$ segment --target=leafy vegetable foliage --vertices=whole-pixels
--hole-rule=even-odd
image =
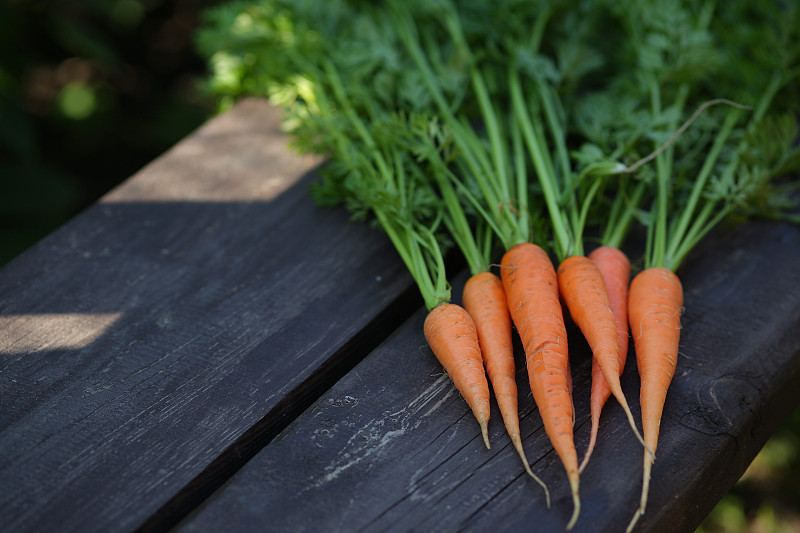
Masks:
[[[264,95],[288,110],[286,125],[298,149],[331,157],[315,196],[320,203],[343,203],[359,219],[374,217],[391,238],[423,289],[428,305],[448,299],[439,246],[456,242],[474,271],[489,265],[494,240],[503,248],[524,240],[548,241],[559,257],[581,253],[585,229],[596,229],[602,241],[619,247],[635,219],[647,226],[647,263],[676,268],[706,233],[727,217],[761,216],[792,219],[794,181],[779,185],[774,178],[798,168],[797,130],[798,22],[797,6],[737,0],[723,4],[697,0],[617,1],[429,0],[370,2],[359,0],[264,0],[231,2],[209,10],[197,41],[214,71],[209,83],[225,105],[244,95]]]

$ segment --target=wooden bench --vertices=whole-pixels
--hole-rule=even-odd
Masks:
[[[0,271],[0,520],[5,531],[167,531],[562,531],[573,508],[562,466],[548,442],[530,394],[524,365],[519,364],[521,423],[526,451],[533,467],[550,485],[553,508],[546,510],[542,489],[524,473],[494,405],[490,427],[491,451],[484,448],[476,422],[427,347],[421,330],[425,312],[411,279],[384,235],[350,220],[344,210],[315,207],[307,192],[319,160],[293,155],[279,126],[279,113],[262,100],[244,100],[228,113],[216,118]],[[762,445],[800,400],[800,229],[786,224],[756,222],[718,232],[681,270],[686,290],[682,351],[665,410],[648,509],[640,531],[692,531],[743,472]],[[618,405],[611,401],[605,409],[597,449],[582,477],[582,513],[574,531],[623,531],[639,499],[642,453]],[[570,329],[579,455],[587,445],[590,355],[574,328]],[[622,384],[638,417],[638,384],[634,358],[630,356]]]

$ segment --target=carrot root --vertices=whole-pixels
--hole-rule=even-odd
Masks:
[[[569,375],[569,360],[565,325],[559,298],[557,277],[549,256],[539,247],[530,243],[523,243],[510,248],[503,257],[501,267],[501,276],[508,302],[509,311],[524,346],[530,384],[534,399],[539,409],[546,432],[566,471],[575,507],[566,529],[571,529],[577,521],[580,511],[578,460],[573,438],[573,422],[574,416]]]
[[[622,390],[619,377],[621,373],[618,338],[616,320],[610,306],[606,285],[600,272],[592,260],[584,256],[572,256],[562,262],[558,270],[558,284],[560,293],[566,304],[574,321],[578,326],[592,349],[593,356],[600,367],[611,392],[623,408],[632,430],[645,449],[649,449],[637,427],[635,420]]]
[[[429,312],[424,325],[424,332],[427,342],[458,390],[467,402],[480,426],[484,443],[488,449],[490,445],[488,437],[488,423],[490,414],[489,391],[475,325],[466,310],[457,305],[446,303],[436,307]]]
[[[492,272],[481,272],[470,277],[465,285],[462,298],[464,307],[475,323],[486,372],[493,389],[508,434],[514,447],[521,459],[527,473],[544,489],[548,508],[550,507],[550,499],[548,487],[532,470],[523,449],[520,433],[519,424],[516,377],[516,365],[514,359],[512,339],[512,327],[505,294],[501,280]]]
[[[574,508],[573,513],[566,527],[566,530],[569,531],[573,528],[579,516],[581,507],[577,481],[574,483],[570,479],[571,491],[573,499],[573,504]]]
[[[588,256],[596,265],[605,283],[610,307],[615,319],[617,330],[619,368],[620,376],[626,364],[629,343],[627,299],[630,280],[630,262],[626,254],[616,247],[608,246],[600,246],[591,252]],[[599,429],[599,423],[601,412],[611,393],[602,371],[597,361],[593,357],[592,366],[592,381],[590,397],[590,407],[591,427],[589,443],[583,459],[579,467],[579,472],[583,472],[591,456],[595,446]]]
[[[511,440],[514,447],[522,461],[527,474],[531,476],[542,488],[544,491],[546,499],[546,507],[550,510],[551,502],[550,495],[548,487],[546,483],[533,472],[528,461],[523,448],[520,435],[510,435]]]
[[[626,529],[626,533],[631,533],[638,522],[639,518],[641,517],[643,513],[642,513],[641,509],[637,509],[637,510],[629,523],[629,524]]]
[[[668,387],[675,372],[680,335],[680,316],[683,305],[683,292],[680,280],[673,272],[665,268],[656,267],[644,270],[635,277],[630,287],[628,304],[630,324],[641,382],[640,399],[644,437],[650,450],[656,451],[662,414]],[[628,528],[629,532],[645,512],[654,455],[644,454],[642,490],[639,507]]]

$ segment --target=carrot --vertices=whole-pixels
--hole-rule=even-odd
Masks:
[[[573,321],[577,324],[591,348],[594,358],[601,370],[609,389],[624,409],[630,425],[638,438],[644,444],[622,390],[619,377],[621,372],[617,326],[615,317],[611,309],[606,287],[602,275],[593,261],[586,256],[571,256],[560,263],[558,271],[558,283],[560,293],[566,303]]]
[[[447,161],[435,156],[442,142],[436,142],[423,152],[432,164],[432,171],[447,209],[443,220],[466,260],[473,277],[464,288],[463,301],[479,328],[479,338],[487,368],[509,436],[527,471],[544,489],[549,509],[550,503],[549,491],[543,481],[533,474],[522,447],[518,418],[516,372],[511,342],[511,324],[502,284],[488,269],[487,259],[492,252],[492,234],[505,251],[511,243],[528,242],[532,225],[528,206],[528,187],[518,130],[511,128],[511,142],[502,137],[499,117],[495,115],[480,70],[470,70],[473,87],[478,94],[482,116],[491,131],[491,151],[473,128],[466,127],[451,108],[442,92],[441,77],[434,72],[436,64],[430,63],[420,44],[412,17],[398,2],[395,19],[399,33],[409,54],[419,69],[422,81],[436,104],[458,150],[459,157],[454,161]],[[460,202],[466,202],[478,212],[488,234],[471,230]],[[452,10],[447,28],[454,33],[453,40],[463,44],[458,13]],[[481,195],[476,196],[464,184],[464,175],[476,180]],[[482,310],[488,308],[497,309],[497,305],[505,310],[490,311],[487,317],[482,317]],[[507,162],[516,160],[514,179]],[[480,298],[491,296],[493,303],[479,303]],[[480,289],[483,283],[496,286],[491,289]],[[460,176],[451,172],[451,168],[458,169]],[[476,233],[486,237],[478,242]],[[508,151],[509,145],[514,147],[513,155]],[[497,341],[498,347],[489,347]]]
[[[631,283],[628,304],[630,325],[635,347],[641,383],[640,400],[645,441],[649,449],[656,451],[662,412],[668,387],[675,372],[681,325],[680,316],[683,304],[683,292],[680,280],[671,270],[661,267],[651,267],[640,272]],[[654,458],[649,454],[644,454],[643,485],[639,509],[628,530],[632,529],[636,519],[644,513],[649,487],[650,474]]]
[[[627,300],[630,277],[630,263],[625,253],[618,248],[611,246],[600,246],[591,252],[588,257],[595,263],[605,283],[610,307],[615,319],[617,332],[619,371],[621,375],[626,362],[629,343]],[[579,469],[582,472],[591,457],[596,441],[599,428],[599,421],[602,409],[610,396],[611,392],[598,361],[593,358],[592,365],[592,381],[590,399],[590,408],[591,424],[590,441]]]
[[[490,381],[508,434],[515,449],[523,462],[526,472],[536,480],[544,489],[549,509],[550,503],[549,491],[546,484],[533,473],[523,449],[520,432],[518,413],[518,391],[516,381],[516,367],[513,353],[511,320],[502,283],[498,276],[487,271],[472,275],[463,288],[462,301],[464,307],[475,323],[484,364]]]
[[[569,480],[574,506],[573,514],[567,525],[567,530],[571,529],[577,520],[580,510],[578,460],[573,438],[574,412],[570,390],[568,350],[566,332],[559,296],[556,273],[549,257],[543,249],[533,243],[523,243],[514,246],[503,255],[501,266],[501,276],[511,316],[524,346],[530,383],[534,399],[540,411],[546,432],[565,468]]]
[[[424,335],[431,349],[447,373],[453,381],[456,388],[467,402],[479,424],[485,445],[490,448],[488,437],[488,423],[490,416],[490,396],[475,325],[469,314],[460,306],[449,302],[435,307],[428,313],[424,325]]]
[[[628,300],[629,322],[634,343],[641,384],[640,401],[645,442],[650,450],[656,450],[667,391],[676,370],[681,325],[680,320],[683,303],[683,289],[676,271],[689,252],[720,222],[748,197],[736,192],[735,179],[753,179],[739,167],[743,160],[741,155],[752,149],[743,136],[732,149],[736,156],[727,159],[722,156],[728,142],[732,138],[743,112],[742,106],[729,101],[733,107],[716,130],[708,145],[699,150],[693,141],[690,147],[664,144],[652,153],[656,163],[653,202],[648,216],[646,250],[643,270],[632,280]],[[703,154],[702,164],[693,180],[681,181],[672,176],[678,149]],[[645,453],[640,503],[625,531],[631,532],[646,509],[651,474],[654,457]],[[762,95],[746,128],[757,128],[775,92],[768,90]],[[674,121],[669,127],[676,131],[671,139],[687,127],[700,113],[711,105],[728,101],[717,100],[702,104],[678,130]],[[653,86],[651,103],[653,116],[661,118],[660,87]],[[683,108],[690,89],[684,84],[679,92],[675,109]],[[778,174],[778,169],[772,169],[758,179],[771,178]],[[773,90],[786,80],[775,76]],[[719,177],[719,183],[712,179],[712,174]]]

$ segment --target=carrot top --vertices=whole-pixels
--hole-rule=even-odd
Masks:
[[[439,193],[432,188],[428,173],[444,177],[443,152],[427,100],[419,98],[408,64],[396,57],[397,43],[390,21],[376,8],[337,2],[275,0],[268,2],[236,2],[208,11],[206,30],[199,35],[200,48],[211,47],[210,62],[218,74],[213,78],[216,92],[236,97],[242,94],[262,94],[287,110],[285,124],[298,150],[327,156],[330,160],[320,171],[322,180],[313,187],[314,198],[321,204],[344,204],[357,220],[371,218],[387,234],[418,287],[428,310],[450,300],[450,288],[445,269],[446,229],[450,229],[473,263],[480,253],[451,190]]]
[[[570,112],[564,107],[563,96],[577,91],[583,77],[599,65],[592,54],[584,54],[587,42],[568,37],[582,13],[566,14],[547,2],[516,9],[510,16],[517,24],[508,23],[506,35],[498,36],[489,28],[476,29],[480,19],[465,14],[449,1],[435,2],[437,15],[451,49],[435,42],[416,28],[412,11],[401,2],[390,2],[398,33],[451,139],[454,150],[453,164],[458,181],[454,184],[467,206],[492,231],[503,251],[521,242],[538,242],[553,249],[559,258],[583,254],[583,236],[591,206],[606,178],[625,167],[611,158],[593,161],[576,172],[568,144],[571,131]],[[449,98],[445,91],[452,85],[453,64],[457,64],[462,87],[457,99]],[[539,48],[550,41],[565,45],[544,51]],[[496,12],[481,14],[488,18],[499,17],[503,7],[498,7]]]
[[[439,3],[437,12],[442,20],[441,24],[454,46],[452,54],[463,65],[464,89],[455,105],[446,97],[445,88],[453,59],[446,63],[442,61],[440,52],[419,35],[418,24],[404,2],[391,2],[392,18],[396,21],[398,34],[447,130],[455,151],[452,163],[457,173],[452,175],[454,185],[465,202],[491,230],[505,250],[515,243],[528,241],[531,236],[531,229],[527,176],[524,168],[516,164],[520,159],[521,144],[518,130],[510,130],[500,123],[498,112],[488,93],[484,70],[479,69],[461,25],[460,18],[453,5],[448,2]],[[480,135],[470,120],[470,105],[478,109],[477,116],[485,126],[488,139]],[[502,135],[508,131],[512,134],[510,140]]]
[[[625,133],[617,137],[615,156],[628,161],[622,175],[638,174],[639,182],[626,188],[637,201],[642,193],[652,200],[648,211],[633,212],[647,227],[644,267],[660,266],[675,271],[707,233],[731,215],[756,215],[793,219],[789,211],[794,205],[774,182],[777,177],[800,166],[800,148],[792,145],[797,137],[796,121],[787,118],[797,112],[777,109],[776,98],[790,88],[800,73],[799,52],[797,44],[798,10],[796,6],[784,9],[748,7],[745,2],[719,9],[711,2],[699,5],[643,7],[635,2],[625,2],[618,11],[620,27],[631,36],[630,42],[637,44],[619,56],[622,64],[627,53],[632,74],[595,99],[621,101],[626,115],[639,122],[624,129],[625,120],[615,119],[616,129]],[[752,21],[765,31],[752,32],[725,19],[743,9],[753,9]],[[736,46],[752,46],[753,54],[744,60],[731,50]],[[600,138],[598,123],[594,123],[595,139]],[[797,100],[781,96],[781,102]],[[753,70],[763,72],[757,76],[750,75]],[[680,43],[670,47],[663,43]]]

